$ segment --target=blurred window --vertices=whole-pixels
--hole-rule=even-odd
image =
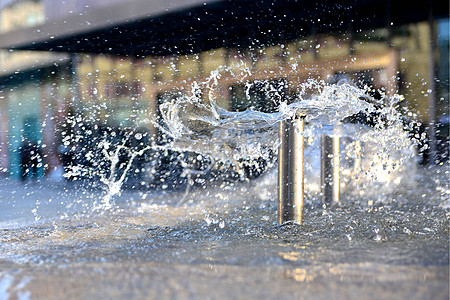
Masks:
[[[245,85],[234,85],[230,87],[231,95],[231,107],[232,111],[243,111],[250,109],[267,113],[275,112],[281,101],[285,100],[286,94],[286,81],[282,79],[277,80],[256,81]]]

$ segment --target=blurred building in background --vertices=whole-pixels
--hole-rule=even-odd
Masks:
[[[53,123],[60,121],[65,113],[60,107],[67,96],[67,83],[62,73],[67,74],[68,55],[51,53],[46,51],[12,51],[5,49],[0,51],[0,74],[1,78],[0,109],[0,173],[18,177],[21,173],[21,153],[24,148],[25,144],[38,145],[47,158],[53,157],[56,153],[49,153],[43,140],[45,129],[44,123],[46,120],[47,110],[55,111],[60,110],[59,118],[51,121]],[[40,1],[0,1],[0,33],[3,34],[39,25],[46,21],[44,3]],[[42,155],[40,155],[37,175],[42,176],[44,170],[43,166]],[[53,133],[47,135],[46,140],[55,134]]]
[[[178,1],[168,3],[164,1],[86,0],[82,1],[24,0],[0,1],[0,47],[5,49],[0,52],[0,173],[17,178],[20,174],[20,151],[24,141],[37,144],[41,150],[40,176],[50,173],[64,163],[68,136],[75,131],[97,131],[101,128],[134,130],[146,133],[156,141],[160,133],[153,121],[157,120],[159,104],[192,92],[193,82],[206,82],[213,71],[220,71],[218,86],[211,91],[203,87],[202,96],[205,101],[212,95],[218,105],[228,110],[239,111],[252,107],[264,111],[271,111],[269,96],[256,87],[246,91],[245,84],[252,82],[269,82],[290,97],[295,97],[301,83],[312,77],[334,83],[342,77],[359,85],[368,85],[385,92],[388,96],[397,93],[406,96],[402,106],[409,107],[410,115],[405,117],[418,119],[433,143],[432,150],[445,160],[448,150],[449,52],[448,5],[439,5],[423,16],[418,14],[422,7],[403,12],[391,8],[402,1],[383,1],[374,5],[382,16],[372,26],[354,22],[355,16],[345,10],[324,14],[317,13],[317,5],[287,1],[276,7],[267,1],[259,1],[264,10],[246,16],[253,6],[252,1]],[[370,10],[371,1],[359,1],[368,16],[375,15]],[[318,14],[307,19],[302,13],[302,5]],[[84,120],[76,126],[72,123],[74,115]],[[339,23],[339,12],[346,15]]]

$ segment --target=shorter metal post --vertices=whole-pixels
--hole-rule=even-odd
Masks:
[[[278,215],[278,221],[280,225],[289,222],[301,224],[302,220],[304,200],[304,139],[303,134],[305,121],[303,116],[298,115],[293,119],[280,121],[280,132],[279,130],[280,143],[278,161],[278,196],[279,200]]]
[[[340,162],[339,158],[340,148],[340,138],[335,136],[333,137],[323,134],[321,137],[321,176],[322,198],[323,203],[328,206],[333,204],[339,202],[340,190]]]

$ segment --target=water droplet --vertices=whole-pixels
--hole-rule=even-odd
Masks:
[[[225,223],[223,219],[221,222],[220,220],[219,227],[219,228],[223,229],[225,227]]]

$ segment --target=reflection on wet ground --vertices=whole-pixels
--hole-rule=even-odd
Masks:
[[[449,272],[448,189],[442,188],[448,174],[442,171],[430,177],[426,170],[415,190],[386,195],[380,200],[349,198],[342,197],[342,203],[332,209],[324,209],[312,195],[307,201],[305,223],[300,226],[279,226],[276,222],[276,195],[271,175],[249,183],[232,184],[193,190],[184,205],[176,206],[184,192],[160,193],[146,193],[142,191],[124,191],[115,208],[107,211],[92,210],[89,203],[96,197],[101,197],[101,191],[87,191],[83,188],[74,186],[65,190],[47,185],[35,186],[19,201],[17,191],[15,201],[2,194],[1,205],[5,207],[14,203],[24,214],[2,213],[0,233],[0,299],[166,299],[331,299],[449,299]],[[26,213],[32,218],[25,226],[14,220],[27,218]],[[25,210],[27,200],[30,205]]]

